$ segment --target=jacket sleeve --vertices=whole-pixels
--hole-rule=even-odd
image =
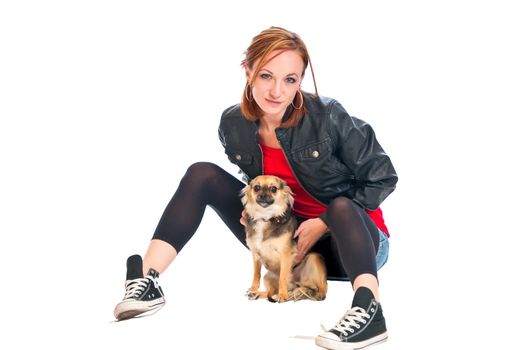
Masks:
[[[222,128],[221,122],[218,128],[218,135],[220,142],[224,149],[225,149],[226,144],[225,143],[225,139],[223,131],[223,126]]]
[[[398,178],[390,159],[378,142],[371,126],[365,122],[348,114],[339,102],[335,101],[331,108],[329,122],[337,157],[349,168],[352,175],[353,185],[348,196],[363,208],[371,210],[378,208],[383,201],[395,188]]]
[[[230,111],[236,106],[234,106],[225,110],[222,114],[222,115],[219,126],[218,127],[218,137],[222,146],[226,152],[227,142],[225,135],[226,129],[226,125],[228,125],[225,121],[225,117],[229,111]],[[230,162],[237,166],[238,166],[239,170],[238,173],[242,175],[242,179],[245,183],[249,184],[250,180],[249,176],[245,173],[243,171],[239,164],[232,159],[232,157],[227,154],[227,156]]]
[[[220,142],[224,149],[225,149],[226,145],[224,130],[224,118],[227,113],[229,109],[225,109],[227,110],[223,111],[221,116],[219,125],[218,126],[218,135]]]

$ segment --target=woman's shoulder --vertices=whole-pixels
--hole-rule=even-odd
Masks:
[[[308,93],[304,93],[304,101],[307,110],[309,114],[320,114],[328,116],[336,110],[344,110],[341,104],[334,98],[326,96],[316,95]]]
[[[241,107],[239,102],[238,104],[232,105],[225,109],[222,114],[221,118],[222,120],[232,118],[242,118],[243,116],[241,112]]]
[[[306,104],[307,114],[318,120],[322,123],[327,123],[332,129],[353,128],[360,128],[369,127],[369,124],[360,118],[350,115],[348,112],[338,100],[334,98],[324,96],[308,95],[304,100]]]
[[[252,122],[245,118],[242,113],[240,104],[238,103],[227,108],[223,111],[220,120],[219,126],[221,130],[244,130],[251,127]]]
[[[304,99],[304,103],[306,103],[306,106],[312,105],[310,106],[325,107],[330,107],[337,101],[333,98],[327,96],[317,95],[311,93],[303,92]]]

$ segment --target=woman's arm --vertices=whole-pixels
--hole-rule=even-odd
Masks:
[[[335,145],[336,154],[352,173],[354,184],[352,192],[348,196],[362,207],[371,210],[377,209],[382,202],[395,188],[398,178],[390,159],[378,142],[371,126],[365,122],[357,118],[349,116],[340,103],[334,102],[330,112],[330,128]]]

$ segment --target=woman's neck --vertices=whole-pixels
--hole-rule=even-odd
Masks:
[[[272,117],[266,116],[262,116],[259,121],[260,121],[260,129],[265,129],[263,130],[271,132],[273,131],[281,125],[281,118]]]

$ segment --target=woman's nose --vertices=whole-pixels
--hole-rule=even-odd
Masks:
[[[281,86],[280,81],[275,81],[272,86],[270,93],[272,98],[274,99],[278,99],[281,95]]]

